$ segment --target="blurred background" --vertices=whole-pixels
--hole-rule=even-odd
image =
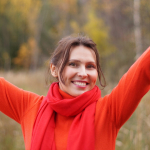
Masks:
[[[0,76],[4,77],[7,80],[19,87],[36,93],[42,95],[46,95],[48,87],[45,84],[45,76],[49,61],[50,56],[56,47],[59,40],[64,37],[70,35],[77,35],[79,34],[86,35],[93,39],[97,45],[100,54],[102,69],[106,78],[107,86],[103,91],[103,95],[110,93],[113,87],[115,87],[121,77],[142,53],[147,49],[150,44],[150,8],[149,1],[145,0],[75,0],[24,0],[0,0]],[[126,124],[120,130],[116,143],[116,150],[150,150],[150,94],[148,93],[143,99],[138,108]],[[24,144],[20,125],[7,117],[0,113],[0,150],[24,150]]]

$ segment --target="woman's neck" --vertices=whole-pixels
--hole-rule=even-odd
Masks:
[[[59,88],[59,92],[64,99],[71,99],[76,97],[70,95],[67,93],[63,91]]]

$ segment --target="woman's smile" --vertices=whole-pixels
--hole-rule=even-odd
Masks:
[[[86,88],[88,84],[87,82],[83,81],[72,81],[73,84],[80,88]]]

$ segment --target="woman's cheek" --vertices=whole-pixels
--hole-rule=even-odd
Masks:
[[[98,78],[98,74],[97,71],[93,71],[91,74],[92,79],[96,82],[97,78]]]
[[[71,78],[75,76],[76,72],[77,72],[76,69],[72,68],[69,68],[69,66],[66,70],[65,76],[66,74],[67,78]]]

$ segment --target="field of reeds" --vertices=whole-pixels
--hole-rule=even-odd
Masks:
[[[150,150],[150,92],[148,92],[143,98],[137,109],[131,117],[125,124],[121,129],[118,135],[116,142],[116,150]],[[45,83],[45,71],[41,70],[33,72],[27,72],[23,71],[19,72],[11,72],[13,71],[7,72],[0,72],[0,77],[3,77],[10,82],[22,89],[34,92],[40,95],[46,95],[48,88]],[[6,116],[1,113],[0,114],[0,150],[25,150],[24,145],[22,133],[20,125]],[[108,85],[102,92],[105,94],[111,90],[113,86]]]

